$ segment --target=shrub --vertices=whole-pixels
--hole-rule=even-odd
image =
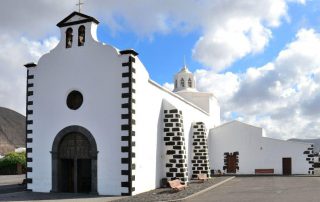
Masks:
[[[24,152],[19,153],[13,152],[6,154],[4,158],[0,159],[0,174],[16,174],[17,172],[17,164],[19,164],[21,165],[23,170],[25,170],[26,166],[26,153]]]

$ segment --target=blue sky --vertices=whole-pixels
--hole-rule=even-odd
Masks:
[[[120,49],[134,48],[139,53],[140,58],[148,70],[152,79],[161,84],[168,82],[172,82],[173,76],[181,67],[184,63],[184,57],[187,65],[191,71],[201,68],[209,69],[192,57],[192,50],[195,43],[201,35],[201,30],[193,31],[188,33],[176,32],[166,34],[156,33],[151,36],[140,36],[131,30],[123,30],[114,32],[106,23],[102,22],[98,28],[98,39],[103,42],[110,44]],[[312,28],[319,31],[320,19],[320,7],[318,1],[308,1],[305,5],[297,4],[288,4],[288,17],[291,19],[285,19],[281,25],[272,29],[272,37],[269,43],[261,53],[250,54],[240,59],[221,72],[227,72],[227,71],[240,73],[245,71],[249,67],[259,67],[274,59],[277,55],[287,44],[293,40],[297,32],[301,28]],[[122,20],[117,20],[121,23]]]
[[[189,68],[195,75],[198,90],[214,93],[220,104],[222,123],[236,119],[265,129],[268,137],[286,139],[295,137],[306,138],[320,138],[320,7],[319,0],[174,0],[107,0],[84,0],[83,13],[94,17],[100,21],[98,29],[98,39],[119,49],[133,48],[138,52],[141,60],[147,69],[152,79],[167,88],[172,88],[173,75],[184,65],[184,57]],[[0,9],[0,106],[7,107],[25,114],[25,70],[22,65],[32,61],[37,62],[40,57],[55,47],[60,37],[59,28],[54,25],[76,10],[77,1],[51,0],[34,0],[30,2],[18,0],[3,0]]]
[[[101,24],[98,29],[98,39],[108,44],[111,44],[121,50],[131,48],[135,50],[139,53],[139,57],[149,71],[151,78],[161,84],[168,82],[172,82],[174,74],[179,71],[184,63],[184,58],[191,71],[194,70],[202,65],[192,59],[192,48],[199,37],[199,33],[195,32],[184,34],[179,33],[161,34],[154,34],[152,38],[139,36],[134,33],[127,31],[119,32],[112,34],[110,28],[105,24]]]

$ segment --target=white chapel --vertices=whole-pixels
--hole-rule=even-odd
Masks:
[[[276,174],[313,174],[313,148],[312,144],[291,142],[266,138],[263,129],[235,121],[220,125],[220,108],[217,98],[211,93],[197,91],[194,75],[184,65],[174,78],[174,91],[169,91],[150,78],[147,70],[134,50],[119,50],[113,46],[100,43],[97,39],[97,27],[99,23],[95,18],[75,11],[57,24],[61,34],[59,44],[47,54],[43,55],[37,63],[26,63],[27,73],[26,117],[27,125],[27,190],[38,192],[71,192],[94,193],[102,195],[133,195],[159,187],[164,179],[168,180],[179,178],[186,184],[200,172],[209,176],[218,170],[231,174],[255,174],[259,173]]]

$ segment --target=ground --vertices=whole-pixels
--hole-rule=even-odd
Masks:
[[[295,202],[316,202],[320,201],[320,197],[319,193],[320,189],[320,177],[286,177],[278,176],[276,177],[237,177],[208,192],[202,194],[191,199],[187,200],[188,202],[195,201],[199,201],[203,202],[207,201],[214,202],[261,202],[282,202],[286,201]]]
[[[184,200],[188,202],[199,201],[203,202],[207,201],[214,202],[257,202],[281,202],[285,201],[296,202],[318,202],[320,197],[319,193],[320,189],[320,177],[298,176],[291,176],[287,177],[281,176],[261,176],[239,177],[232,178],[228,177],[217,177],[204,183],[191,183],[187,189],[177,193],[172,192],[168,189],[159,189],[145,193],[132,197],[118,197],[98,196],[82,194],[54,193],[47,194],[43,193],[35,193],[22,191],[24,186],[19,185],[25,176],[19,175],[17,176],[0,176],[0,201],[27,201],[42,200],[77,201],[112,201],[116,200],[121,201],[160,201],[175,200],[183,198],[199,191],[199,190],[207,188],[213,185],[215,187],[205,192]]]

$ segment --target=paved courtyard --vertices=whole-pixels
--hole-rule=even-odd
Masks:
[[[267,177],[236,177],[208,191],[191,198],[183,201],[191,202],[195,201],[226,202],[284,202],[288,201],[293,202],[320,202],[320,177],[312,177],[294,176],[290,177],[272,176]],[[0,176],[0,201],[33,201],[37,200],[46,201],[50,201],[54,200],[61,201],[111,201],[115,200],[126,201],[151,201],[155,196],[150,197],[150,193],[146,193],[132,197],[125,198],[119,197],[113,197],[99,196],[80,194],[73,194],[63,193],[49,194],[26,192],[22,191],[24,186],[18,185],[25,176]],[[177,193],[166,199],[166,200],[184,198],[183,191],[181,193]],[[220,178],[214,179],[213,184],[223,181],[228,178]],[[189,192],[193,186],[190,185],[188,189],[184,192]]]
[[[195,201],[226,202],[296,202],[320,202],[320,177],[282,177],[237,177],[227,182],[216,188],[195,197],[186,201],[190,202]]]

